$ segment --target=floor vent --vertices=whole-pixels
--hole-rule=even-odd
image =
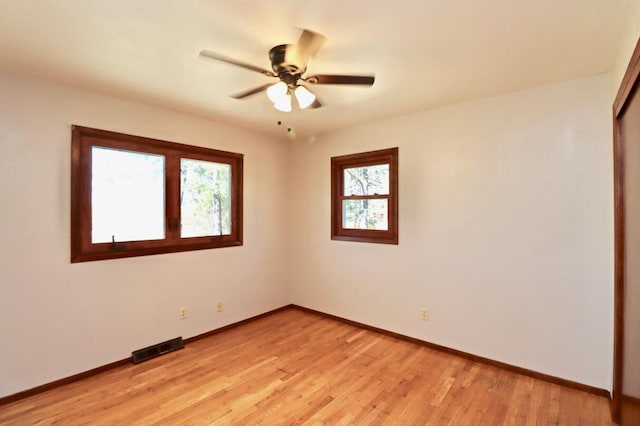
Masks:
[[[184,348],[182,337],[178,337],[167,341],[134,351],[132,353],[132,362],[135,364],[148,360],[173,351]]]

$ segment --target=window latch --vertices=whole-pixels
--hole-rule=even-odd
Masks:
[[[121,244],[116,244],[115,239],[115,235],[112,235],[112,241],[109,247],[110,250],[121,250],[125,248],[125,245]]]

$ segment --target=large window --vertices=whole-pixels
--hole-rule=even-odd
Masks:
[[[332,195],[331,225],[332,239],[375,243],[398,244],[398,148],[381,150],[331,158],[331,179]]]
[[[242,245],[242,187],[243,155],[77,126],[72,127],[71,254],[71,261],[76,262],[136,256],[172,252]]]

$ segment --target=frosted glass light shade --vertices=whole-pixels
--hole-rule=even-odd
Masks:
[[[267,90],[267,95],[270,100],[275,104],[282,102],[287,94],[288,89],[287,84],[281,81],[271,86]]]
[[[294,94],[301,109],[307,108],[309,106],[316,100],[316,96],[304,87],[303,86],[299,86],[295,89]]]
[[[290,94],[285,94],[279,101],[274,103],[274,107],[278,110],[284,112],[291,112],[292,109],[291,96]]]

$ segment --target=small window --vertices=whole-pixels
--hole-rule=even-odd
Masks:
[[[242,177],[243,155],[77,126],[72,127],[71,262],[77,262],[242,245]]]
[[[332,239],[375,243],[398,244],[398,148],[381,150],[331,158],[332,212]]]

